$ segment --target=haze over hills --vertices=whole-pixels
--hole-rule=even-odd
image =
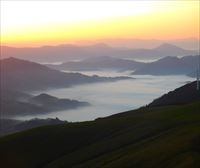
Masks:
[[[111,47],[105,44],[99,43],[101,44],[97,44],[88,46],[80,46],[68,44],[64,45],[53,46],[49,46],[30,48],[16,48],[4,46],[1,47],[1,54],[2,58],[14,57],[18,58],[25,59],[37,62],[64,62],[74,60],[80,60],[91,57],[108,56],[120,58],[143,59],[150,59],[161,58],[167,56],[178,56],[191,55],[195,55],[198,53],[197,50],[188,50],[169,44],[163,44],[159,47],[156,47],[151,49],[147,49],[143,48],[139,49],[123,48]]]
[[[144,63],[131,60],[122,59],[108,56],[98,56],[100,57],[95,57],[87,58],[81,61],[73,61],[64,63],[57,65],[47,64],[48,67],[60,70],[64,70],[79,71],[99,70],[117,70],[121,71],[126,70],[133,70],[138,68],[145,64]]]
[[[197,84],[200,73],[200,23],[200,9],[199,0],[137,0],[91,1],[87,0],[69,1],[30,1],[32,2],[3,0],[0,4],[1,14],[0,67],[0,168],[200,168],[200,82]]]
[[[50,168],[79,167],[86,168],[90,167],[95,168],[99,167],[104,168],[110,167],[121,168],[121,167],[128,168],[137,167],[144,168],[148,167],[153,168],[157,167],[168,168],[175,168],[180,167],[184,168],[200,166],[199,133],[200,135],[200,115],[199,111],[200,97],[193,99],[187,99],[187,94],[182,95],[182,92],[189,93],[197,83],[193,82],[176,90],[171,92],[169,96],[166,97],[165,101],[171,99],[171,95],[177,95],[175,97],[186,96],[182,103],[178,102],[174,102],[173,106],[164,106],[159,103],[153,107],[143,107],[137,110],[134,110],[89,122],[75,123],[69,123],[58,125],[40,127],[12,135],[0,138],[0,158],[1,166],[8,168],[24,168],[28,167],[37,168]],[[163,100],[162,97],[159,99],[161,104]]]
[[[79,73],[66,73],[51,69],[43,65],[36,63],[28,61],[15,58],[9,58],[1,60],[0,59],[1,69],[0,75],[1,79],[0,96],[1,107],[0,111],[3,118],[22,115],[27,115],[42,114],[60,110],[72,109],[89,105],[89,103],[75,100],[71,100],[70,98],[63,99],[59,99],[50,95],[46,94],[41,94],[35,97],[28,92],[33,91],[38,91],[56,88],[68,87],[81,84],[97,82],[109,82],[126,79],[132,79],[129,77],[107,77],[89,76],[83,75]]]
[[[89,76],[83,75],[79,73],[66,73],[51,69],[43,65],[36,63],[24,60],[13,58],[7,58],[9,59],[5,59],[1,60],[1,71],[2,87],[5,88],[11,88],[17,90],[25,91],[36,90],[42,90],[50,88],[52,88],[67,87],[85,83],[113,81],[124,79],[130,79],[130,77],[107,77]]]

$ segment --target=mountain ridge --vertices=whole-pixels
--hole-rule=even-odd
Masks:
[[[15,56],[16,58],[27,59],[37,62],[59,62],[57,61],[63,62],[75,60],[79,60],[91,57],[104,56],[104,55],[117,57],[118,58],[127,58],[142,59],[146,59],[161,58],[165,56],[173,56],[182,55],[180,56],[189,55],[195,55],[199,53],[196,50],[192,50],[180,49],[180,47],[175,47],[178,49],[173,51],[164,49],[160,50],[155,49],[157,48],[147,49],[143,48],[139,49],[121,48],[114,47],[110,47],[107,45],[93,45],[85,46],[69,45],[65,44],[67,45],[57,46],[51,46],[30,48],[15,48],[4,46],[1,47],[2,58],[6,58],[11,56]]]

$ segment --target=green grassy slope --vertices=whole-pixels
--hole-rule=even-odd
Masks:
[[[106,168],[167,168],[200,168],[200,101],[192,104],[176,106],[171,106],[148,108],[143,108],[90,122],[73,123],[62,125],[42,127],[4,137],[0,139],[0,166],[8,168],[13,168],[17,167],[22,168]]]

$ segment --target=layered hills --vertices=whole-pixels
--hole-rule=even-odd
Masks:
[[[17,90],[29,91],[32,90],[43,90],[51,88],[56,88],[73,86],[79,84],[96,82],[100,82],[113,81],[123,79],[131,79],[128,77],[119,77],[111,78],[107,77],[89,76],[83,75],[79,73],[66,73],[51,69],[43,65],[25,60],[17,59],[12,57],[6,59],[0,60],[1,68],[1,73],[0,71],[2,81],[1,83],[1,87],[6,88],[11,88]]]
[[[95,57],[88,58],[81,61],[73,61],[64,63],[57,65],[48,64],[47,66],[54,69],[72,71],[85,71],[94,70],[92,71],[101,70],[108,70],[125,71],[129,70],[130,71],[135,71],[131,74],[136,75],[188,75],[194,77],[196,74],[197,65],[198,61],[198,55],[194,56],[186,56],[179,58],[180,57],[170,56],[165,57],[153,62],[148,62],[148,63],[125,59],[110,57],[109,56]]]

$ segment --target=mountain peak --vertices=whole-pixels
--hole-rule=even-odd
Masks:
[[[7,69],[5,70],[12,69],[16,69],[17,71],[21,71],[19,70],[24,71],[20,69],[26,68],[26,70],[32,70],[32,68],[37,69],[49,69],[48,67],[40,65],[40,64],[27,60],[17,58],[13,57],[8,57],[10,58],[7,58],[0,60],[2,64],[3,67]]]
[[[8,70],[9,66],[11,69],[14,65],[15,66],[21,67],[19,66],[29,65],[29,66],[33,64],[37,64],[30,61],[17,58],[13,57],[9,57],[9,58],[2,59],[0,60],[2,64],[2,66],[6,67]]]
[[[104,43],[95,43],[97,44],[93,44],[85,47],[89,48],[87,47],[92,48],[96,48],[100,49],[111,48],[110,46]]]
[[[184,50],[182,48],[178,47],[175,45],[173,45],[169,43],[164,43],[154,49],[159,50]]]

